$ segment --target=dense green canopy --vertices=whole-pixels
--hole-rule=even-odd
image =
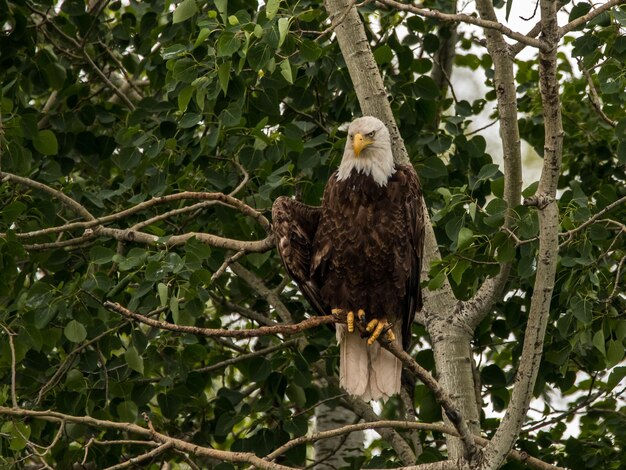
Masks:
[[[331,31],[323,5],[313,0],[256,3],[242,0],[162,2],[0,0],[0,387],[0,406],[56,412],[144,426],[144,413],[158,432],[206,447],[266,455],[289,440],[307,433],[317,403],[342,395],[336,384],[337,352],[333,331],[325,327],[309,328],[304,336],[272,335],[243,339],[168,331],[131,321],[103,305],[107,301],[172,324],[211,328],[251,328],[307,318],[309,307],[286,277],[273,246],[267,218],[274,198],[294,194],[306,203],[319,204],[325,181],[338,164],[345,141],[344,124],[361,111],[341,53]],[[626,407],[618,395],[624,391],[626,248],[626,8],[606,12],[567,36],[559,64],[565,143],[558,201],[562,234],[557,275],[543,359],[535,392],[540,407],[516,447],[549,463],[577,469],[626,467]],[[482,428],[488,438],[499,422],[495,413],[506,408],[512,388],[534,282],[538,227],[535,209],[519,205],[511,231],[501,230],[505,212],[501,168],[486,151],[487,141],[473,123],[484,109],[495,109],[492,62],[476,37],[460,27],[453,68],[485,73],[488,92],[469,103],[441,90],[431,76],[433,57],[445,35],[439,22],[368,3],[360,8],[400,131],[421,181],[443,258],[432,264],[424,288],[435,292],[447,278],[458,300],[470,299],[486,277],[496,274],[502,261],[514,263],[506,293],[475,332],[474,344],[485,406]],[[53,468],[70,468],[81,461],[101,469],[148,452],[153,446],[108,442],[141,436],[85,422],[55,421],[3,416],[0,425],[0,467],[23,468],[44,462]],[[536,60],[517,60],[516,78],[521,137],[541,156],[545,147]],[[232,464],[165,448],[142,465],[171,462],[174,468],[235,468]],[[401,465],[387,442],[376,438],[352,467]],[[418,382],[414,401],[420,421],[438,421],[442,414],[430,390]],[[419,432],[424,449],[419,462],[430,462],[446,455],[441,433]],[[414,358],[431,372],[434,367],[430,339],[416,323]],[[313,463],[305,445],[286,451],[279,463],[295,467]],[[400,419],[398,399],[386,403],[381,416]],[[591,4],[566,5],[571,20],[590,11]],[[432,8],[449,7],[450,1],[425,1]],[[523,468],[523,464],[510,462],[506,468]],[[523,193],[533,195],[533,183]]]

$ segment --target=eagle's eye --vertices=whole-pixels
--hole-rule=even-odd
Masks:
[[[375,131],[373,131],[368,133],[367,132],[366,137],[371,138],[373,138],[375,134]]]
[[[354,136],[351,134],[349,134],[349,137],[350,141],[353,141]]]

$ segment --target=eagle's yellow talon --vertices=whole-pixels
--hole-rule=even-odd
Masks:
[[[352,333],[353,331],[354,333],[354,313],[353,311],[349,311],[347,314],[347,320],[346,318],[348,332]]]
[[[379,322],[377,319],[373,319],[367,324],[366,331],[368,332],[372,332],[377,326]]]
[[[372,345],[378,338],[382,332],[386,325],[386,321],[379,321],[375,329],[368,340],[368,345]]]
[[[333,315],[338,315],[342,313],[343,311],[342,309],[338,308],[334,308],[330,310]]]
[[[357,313],[358,318],[361,323],[365,323],[365,320],[366,316],[365,312],[363,309],[359,309]]]

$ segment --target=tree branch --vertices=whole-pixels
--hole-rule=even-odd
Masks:
[[[558,38],[562,38],[566,34],[571,31],[588,22],[608,10],[614,7],[622,4],[626,4],[626,0],[611,0],[597,8],[590,11],[586,14],[582,16],[575,19],[569,23],[563,26],[558,29]]]
[[[406,352],[394,342],[389,342],[384,339],[380,339],[381,345],[397,357],[402,362],[406,369],[412,372],[433,394],[436,400],[443,409],[445,413],[457,432],[464,446],[464,456],[467,461],[471,462],[477,453],[474,437],[469,428],[464,418],[448,394],[427,370],[422,367]]]
[[[518,436],[527,414],[542,355],[546,328],[548,320],[557,267],[559,214],[557,205],[554,201],[561,167],[563,134],[557,73],[557,44],[559,39],[556,12],[557,3],[552,0],[540,0],[543,39],[550,45],[549,52],[540,51],[539,64],[540,89],[544,114],[544,125],[545,131],[543,168],[536,196],[533,201],[538,209],[540,232],[536,275],[521,357],[510,401],[505,414],[493,438],[484,451],[484,470],[494,470],[499,468]]]
[[[3,182],[7,181],[40,190],[49,194],[60,201],[65,206],[85,219],[92,222],[96,218],[83,206],[73,199],[63,193],[44,184],[31,179],[4,172],[0,172],[0,182]]]
[[[504,166],[504,201],[508,204],[503,227],[509,229],[513,224],[514,207],[518,206],[521,198],[522,182],[522,174],[520,138],[517,111],[517,97],[512,59],[509,53],[509,47],[499,30],[486,30],[487,47],[494,64],[494,85],[497,97]],[[499,272],[493,277],[486,279],[473,297],[469,302],[465,302],[460,310],[459,320],[466,322],[470,329],[474,330],[485,317],[504,290],[511,268],[511,263],[501,263]],[[477,0],[477,7],[482,18],[491,21],[498,21],[491,0]]]
[[[578,58],[578,62],[579,70],[582,72],[586,79],[589,87],[589,97],[594,109],[601,118],[608,124],[612,127],[615,128],[617,124],[615,121],[608,117],[602,108],[602,104],[595,85],[592,77],[590,72],[585,67],[582,60]]]
[[[41,411],[0,407],[0,415],[31,418],[54,422],[68,422],[81,424],[99,429],[110,429],[125,433],[132,433],[163,444],[167,444],[177,450],[201,457],[206,457],[216,459],[220,461],[245,463],[252,464],[263,470],[290,470],[294,468],[269,462],[249,452],[236,452],[224,451],[202,446],[163,434],[153,429],[147,429],[132,423],[115,422],[93,418],[89,416],[75,416],[52,411]]]
[[[11,400],[13,408],[18,408],[17,396],[16,391],[16,354],[14,340],[15,333],[8,329],[4,324],[0,324],[0,326],[4,331],[7,335],[9,340],[9,345],[11,356]]]
[[[547,46],[545,42],[512,30],[497,21],[487,20],[464,14],[449,14],[443,13],[437,10],[424,9],[408,4],[401,3],[394,0],[377,0],[378,3],[394,8],[398,10],[410,12],[420,16],[445,21],[460,22],[474,25],[487,29],[498,31],[504,35],[516,40],[522,44],[544,50]]]
[[[135,320],[150,326],[161,329],[207,337],[222,337],[245,338],[280,334],[291,335],[299,333],[307,329],[323,325],[335,323],[336,318],[331,315],[313,317],[296,324],[284,324],[273,326],[265,326],[254,329],[235,330],[206,328],[190,326],[178,325],[158,320],[152,319],[138,313],[129,310],[117,303],[106,301],[102,305],[109,310],[119,314],[126,318]]]
[[[267,218],[260,212],[235,197],[221,193],[192,192],[188,191],[153,198],[116,213],[97,218],[92,215],[81,205],[73,199],[59,191],[33,180],[8,173],[0,173],[0,178],[15,182],[48,192],[88,220],[86,221],[73,222],[64,225],[35,231],[15,234],[19,238],[31,238],[43,235],[58,233],[80,229],[84,230],[117,221],[158,205],[185,200],[198,200],[213,203],[218,203],[237,210],[257,221],[266,231],[271,232],[271,225]],[[173,213],[161,214],[168,216],[175,215],[192,209],[196,209],[204,206],[195,205],[170,211]],[[140,225],[146,225],[143,221]]]

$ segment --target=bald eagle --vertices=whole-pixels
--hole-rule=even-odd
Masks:
[[[347,142],[340,166],[331,176],[326,186],[321,207],[307,206],[291,198],[281,197],[274,202],[272,212],[273,224],[278,250],[286,269],[310,304],[320,314],[345,313],[348,325],[337,324],[336,334],[340,347],[340,384],[347,392],[368,401],[388,398],[400,390],[401,364],[397,358],[381,347],[376,340],[383,332],[390,341],[400,341],[405,350],[410,346],[411,327],[416,311],[422,307],[420,275],[424,236],[423,207],[419,180],[412,166],[394,163],[388,128],[378,119],[367,115],[354,120],[349,126]],[[369,335],[363,338],[354,328],[354,320],[363,322]]]

